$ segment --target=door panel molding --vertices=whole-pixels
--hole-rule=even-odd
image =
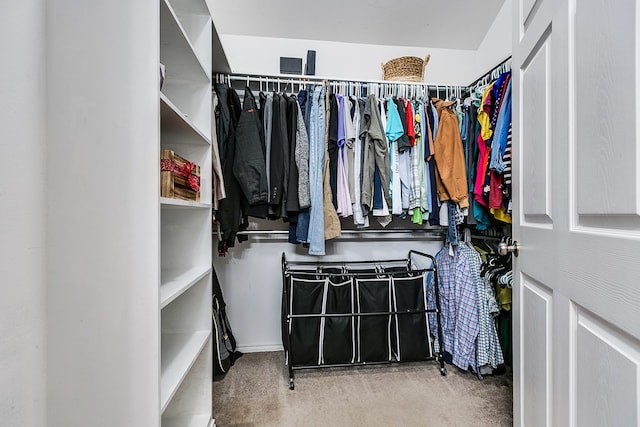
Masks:
[[[523,28],[523,33],[528,29],[529,24],[534,17],[540,6],[542,2],[539,0],[520,0],[520,10],[523,12],[520,16],[519,22]]]
[[[521,328],[526,340],[520,342],[520,350],[522,355],[521,374],[523,382],[528,384],[521,396],[522,414],[523,425],[551,425],[552,393],[552,383],[551,379],[552,365],[552,318],[553,290],[523,273],[520,277],[522,299],[528,301],[521,312]]]
[[[573,416],[578,426],[623,425],[631,425],[632,420],[637,420],[640,413],[640,392],[637,385],[640,377],[640,342],[582,307],[577,306],[577,323],[573,338],[577,344],[573,362],[576,371],[572,378],[574,382],[572,385],[576,398]]]
[[[587,215],[575,214],[577,217],[577,224],[572,226],[572,231],[584,233],[592,232],[597,233],[604,233],[610,235],[615,235],[622,238],[629,237],[640,237],[640,215],[630,214],[610,214],[606,215],[602,214],[593,215],[585,214]]]
[[[571,100],[575,114],[571,115],[571,123],[574,139],[570,143],[571,159],[576,168],[572,172],[573,222],[582,226],[606,229],[640,229],[640,166],[637,142],[638,136],[638,82],[636,76],[636,65],[638,61],[637,2],[612,2],[605,0],[594,0],[589,2],[571,2],[569,24],[570,67],[572,87]],[[593,191],[603,187],[609,191]]]
[[[552,182],[550,158],[551,144],[551,106],[550,49],[550,37],[552,29],[550,24],[523,63],[519,72],[521,96],[520,113],[521,117],[520,138],[522,155],[519,162],[522,178],[520,183],[527,182],[527,186],[519,185],[522,218],[521,225],[532,223],[542,227],[553,228],[551,198],[551,188]],[[526,116],[531,120],[522,120]]]

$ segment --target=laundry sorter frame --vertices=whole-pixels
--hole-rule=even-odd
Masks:
[[[435,360],[439,362],[441,375],[447,375],[442,352],[435,352],[427,313],[435,313],[437,339],[442,342],[442,328],[436,259],[432,255],[410,249],[406,258],[369,261],[289,261],[282,253],[282,335],[289,375],[289,389],[294,390],[294,370],[386,364],[410,361]],[[425,278],[430,272],[434,277],[435,308],[427,309]],[[375,329],[382,330],[380,320],[384,321],[388,321],[386,342],[388,351],[384,357],[380,357],[384,350],[374,346],[385,338],[375,333]],[[296,283],[309,283],[315,294],[314,298],[294,291]],[[308,305],[315,305],[313,310],[295,310],[296,297]],[[332,356],[325,361],[327,339],[335,344]],[[415,257],[422,257],[431,266],[418,268]],[[317,354],[314,338],[300,347],[299,340],[314,337],[317,333]],[[360,288],[367,294],[368,303],[361,306]],[[304,322],[310,323],[311,330],[299,330]],[[361,347],[362,341],[367,341],[368,350],[363,353]],[[351,329],[351,354],[349,355],[348,333]],[[381,303],[387,306],[387,310],[377,308]],[[330,333],[337,331],[335,336],[327,335],[327,325]],[[384,290],[385,280],[388,285],[386,297]],[[328,298],[329,288],[333,293],[333,298]],[[396,285],[406,281],[406,287]],[[324,294],[319,302],[319,292]],[[299,356],[307,349],[305,357]],[[344,298],[339,300],[339,292]],[[362,328],[363,323],[369,325]]]

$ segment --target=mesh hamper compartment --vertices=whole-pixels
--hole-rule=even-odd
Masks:
[[[378,315],[376,316],[360,316],[358,322],[358,360],[362,362],[370,362],[391,361],[391,315]],[[390,278],[356,279],[357,307],[357,313],[378,313],[391,311],[390,284]]]
[[[417,313],[413,314],[400,314],[395,316],[394,345],[397,359],[401,361],[412,361],[423,360],[433,357],[430,342],[429,327],[425,313]],[[409,310],[425,310],[424,274],[413,277],[393,277],[392,284],[394,311],[401,312]]]
[[[322,359],[324,364],[336,364],[353,363],[355,359],[355,327],[353,318],[349,315],[354,311],[353,281],[351,279],[340,283],[334,283],[328,279],[325,285],[324,313],[329,314],[345,314],[350,316],[338,317],[327,317],[323,319],[322,332]]]
[[[315,365],[320,363],[320,336],[321,318],[312,317],[310,318],[298,318],[292,319],[290,329],[291,348],[289,350],[290,363],[298,365]],[[291,314],[321,314],[325,283],[325,279],[314,280],[310,279],[303,279],[292,277],[290,284],[290,294],[289,309]]]

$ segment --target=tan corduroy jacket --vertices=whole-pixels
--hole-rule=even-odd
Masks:
[[[439,119],[436,138],[434,142],[436,169],[436,187],[440,201],[446,201],[451,200],[459,204],[461,208],[469,207],[468,194],[468,187],[463,147],[460,135],[457,115],[449,108],[454,102],[437,99],[433,101],[438,113]]]
[[[323,174],[323,203],[325,240],[330,240],[341,236],[341,224],[335,208],[332,201],[332,194],[330,184],[329,159],[328,147],[329,135],[330,106],[329,99],[329,94],[327,90],[325,101],[326,112],[325,119],[326,119],[324,140],[325,150]]]

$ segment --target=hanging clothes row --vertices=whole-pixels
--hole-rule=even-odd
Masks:
[[[340,235],[340,218],[352,217],[355,227],[369,227],[370,218],[376,218],[382,226],[388,225],[394,216],[420,224],[440,225],[440,207],[442,202],[450,200],[465,209],[468,203],[467,182],[457,114],[453,109],[457,102],[428,97],[407,99],[391,96],[383,99],[374,94],[359,96],[336,93],[334,86],[314,85],[301,90],[297,95],[259,92],[257,100],[249,86],[245,88],[242,104],[237,92],[225,83],[216,83],[215,119],[218,150],[227,198],[220,201],[216,217],[221,229],[219,253],[223,254],[234,245],[237,232],[247,228],[249,217],[283,219],[290,224],[290,242],[308,245],[311,255],[324,255],[324,241]]]
[[[495,220],[510,222],[508,206],[497,207],[495,187],[505,191],[499,201],[506,200],[508,180],[498,181],[497,175],[508,178],[509,147],[504,143],[505,155],[489,154],[486,128],[501,136],[510,118],[510,86],[503,77],[478,97],[479,85],[465,99],[459,99],[469,88],[446,86],[442,91],[443,99],[437,97],[440,87],[417,84],[397,84],[386,82],[315,82],[246,77],[246,83],[258,83],[258,94],[249,86],[244,87],[242,103],[238,92],[228,83],[243,81],[243,77],[219,76],[215,85],[217,140],[226,199],[221,200],[215,216],[220,226],[220,255],[235,244],[237,232],[248,228],[248,217],[282,219],[290,224],[290,242],[307,246],[311,255],[324,255],[324,241],[340,236],[341,218],[352,217],[355,228],[369,227],[374,217],[384,228],[394,217],[429,226],[449,226],[449,241],[456,241],[456,226],[464,222],[477,223],[479,229]],[[264,92],[276,83],[281,92]]]
[[[474,224],[478,230],[485,230],[494,224],[510,224],[512,208],[512,179],[511,164],[512,160],[511,115],[511,72],[508,68],[509,60],[502,66],[497,68],[501,73],[495,71],[472,86],[469,95],[462,100],[463,117],[461,130],[465,153],[467,173],[469,178],[469,187],[471,211],[467,220],[467,224]]]
[[[468,179],[465,200],[439,195],[441,200],[448,200],[448,231],[445,246],[435,256],[439,271],[439,298],[442,314],[442,342],[435,340],[436,350],[442,349],[445,361],[465,370],[469,369],[479,376],[504,372],[505,354],[510,358],[509,332],[511,295],[511,266],[506,257],[497,257],[494,250],[471,246],[471,228],[465,228],[465,238],[459,239],[457,226],[465,222],[488,235],[490,227],[510,223],[511,203],[511,73],[506,62],[474,85],[453,110],[458,114],[460,145],[464,154],[462,161]],[[426,282],[429,307],[433,307],[437,298],[434,288],[434,278]],[[466,220],[456,209],[470,207]],[[445,149],[436,147],[436,153],[443,153]]]

